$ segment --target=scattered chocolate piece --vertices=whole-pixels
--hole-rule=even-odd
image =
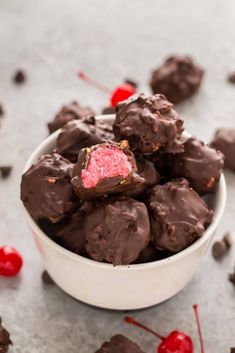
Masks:
[[[110,342],[104,342],[99,350],[98,350],[94,353],[144,353],[137,344],[136,344],[132,341],[126,337],[120,334],[117,334],[111,338]]]
[[[228,277],[230,282],[234,285],[235,285],[235,269],[234,267],[234,272],[230,274],[229,275]]]
[[[114,137],[111,126],[108,125],[100,121],[96,121],[94,117],[90,117],[79,120],[73,120],[65,124],[57,138],[57,149],[58,153],[72,162],[76,163],[80,150],[83,148],[102,143],[108,140],[113,140]]]
[[[3,353],[7,353],[9,345],[11,345],[13,344],[10,338],[10,334],[9,333],[2,325],[2,320],[0,316],[0,352]]]
[[[4,109],[2,104],[0,102],[0,118],[3,117],[3,116],[5,113]]]
[[[224,241],[228,249],[231,248],[232,244],[232,238],[230,233],[228,231],[223,237],[223,241]]]
[[[58,129],[62,128],[66,123],[72,120],[77,120],[82,118],[87,117],[95,116],[95,112],[89,107],[82,107],[79,102],[75,101],[73,101],[73,102],[67,105],[63,106],[59,112],[56,115],[53,120],[48,123],[48,127],[49,131],[50,134],[57,130]]]
[[[203,235],[205,228],[212,220],[213,212],[192,188],[189,187],[189,182],[184,178],[168,182],[166,184],[154,186],[150,191],[150,195],[147,203],[149,210],[151,229],[151,233],[152,239],[157,249],[169,250],[176,253],[186,248]]]
[[[129,148],[127,140],[119,143],[109,141],[105,143],[92,146],[81,150],[78,156],[78,160],[73,169],[73,177],[71,181],[75,192],[78,195],[80,199],[85,200],[113,193],[128,191],[134,189],[137,185],[142,184],[146,181],[136,173],[137,168],[135,158]]]
[[[195,191],[197,191],[201,195],[211,192],[213,192],[220,178],[220,177],[224,163],[224,159],[223,154],[219,151],[217,151],[194,137],[190,137],[184,144],[184,153],[179,153],[172,158],[171,175],[173,177],[183,177],[190,181],[191,184]]]
[[[48,284],[46,285],[51,285],[55,284],[53,280],[49,274],[45,269],[42,273],[42,279],[43,283]]]
[[[197,92],[200,86],[203,76],[203,70],[196,64],[194,62],[192,58],[187,56],[172,56],[167,59],[159,68],[153,71],[152,76],[150,82],[150,86],[154,94],[161,94],[165,95],[170,102],[174,103],[178,103],[186,99],[191,96]]]
[[[116,108],[116,116],[113,127],[114,135],[118,141],[124,139],[128,140],[131,147],[134,151],[141,152],[144,154],[152,153],[160,149],[165,151],[174,153],[182,151],[182,144],[180,140],[183,130],[183,121],[174,109],[172,104],[162,95],[157,95],[147,96],[143,94],[136,95],[118,104]]]
[[[17,70],[14,75],[13,78],[13,82],[16,84],[23,84],[25,82],[26,78],[25,72],[22,70]]]
[[[235,151],[235,129],[231,128],[221,128],[216,131],[213,141],[211,142],[211,146],[219,150],[224,154],[225,158],[225,168],[226,168],[234,172],[235,170],[235,157],[234,159]]]
[[[91,258],[97,261],[106,261],[115,265],[126,265],[135,261],[143,249],[148,245],[150,238],[150,228],[148,212],[146,207],[143,203],[130,198],[122,197],[118,199],[109,199],[103,202],[87,215],[85,226],[86,249]]]
[[[232,72],[232,74],[231,72],[227,78],[228,82],[233,83],[231,84],[235,84],[235,72]]]
[[[102,114],[104,115],[111,114],[115,114],[116,110],[115,107],[105,107],[104,109],[103,107]]]
[[[54,223],[58,222],[75,209],[79,203],[74,193],[70,182],[73,164],[56,153],[52,153],[54,154],[41,156],[35,164],[30,167],[28,171],[23,174],[21,184],[21,199],[31,216],[36,220],[43,219],[47,219]]]
[[[12,167],[10,166],[0,166],[0,171],[2,179],[5,179],[9,177],[11,173],[12,169]]]
[[[219,259],[224,256],[227,252],[228,249],[226,243],[222,240],[218,241],[217,241],[213,244],[212,249],[212,255],[214,258],[215,259]]]

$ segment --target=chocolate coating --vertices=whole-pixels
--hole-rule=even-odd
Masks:
[[[66,123],[72,120],[77,120],[86,117],[94,116],[95,112],[89,107],[82,107],[79,102],[75,101],[74,101],[69,104],[62,107],[61,109],[52,120],[48,124],[49,133],[51,134],[52,133],[58,129],[62,128]]]
[[[235,157],[234,159],[235,153],[235,129],[229,128],[221,128],[216,131],[213,141],[211,142],[211,146],[219,150],[224,154],[225,158],[225,168],[226,168],[232,171],[235,171]]]
[[[132,197],[137,197],[144,193],[145,190],[149,187],[158,184],[160,181],[160,176],[153,163],[145,158],[137,157],[136,160],[137,168],[137,172],[139,176],[143,178],[143,183],[139,183],[134,189],[126,192],[125,194]]]
[[[129,148],[127,141],[123,141],[119,143],[113,142],[109,142],[93,146],[89,148],[82,149],[79,154],[77,162],[74,166],[73,171],[73,177],[71,181],[75,192],[82,200],[86,200],[100,196],[107,195],[111,193],[119,193],[135,189],[139,184],[143,185],[144,181],[145,180],[136,173],[137,168],[135,158]],[[132,167],[130,174],[126,177],[122,177],[121,175],[101,179],[95,187],[86,188],[82,179],[82,172],[86,170],[89,166],[89,163],[93,152],[100,147],[105,147],[110,148],[114,147],[124,152],[126,156]]]
[[[150,238],[150,228],[148,212],[146,207],[143,203],[130,198],[123,197],[119,199],[110,199],[102,203],[90,213],[88,215],[86,219],[85,229],[86,243],[86,249],[91,258],[97,261],[106,261],[115,265],[126,265],[135,261],[138,257],[141,251],[148,245]]]
[[[185,179],[180,179],[173,181],[171,181],[163,185],[158,185],[152,188],[150,194],[147,204],[150,212],[151,232],[152,239],[157,249],[169,250],[176,253],[184,249],[190,245],[196,240],[202,236],[205,230],[205,226],[211,222],[213,213],[206,204],[193,189],[189,187],[189,182]]]
[[[171,176],[176,177],[183,177],[189,180],[193,188],[201,195],[211,192],[213,192],[220,178],[220,177],[224,163],[223,156],[221,152],[217,151],[194,137],[187,140],[184,144],[184,152],[176,155],[172,159],[172,163]]]
[[[162,95],[157,95],[147,96],[143,93],[138,95],[133,96],[127,100],[122,102],[117,105],[116,110],[117,112],[113,127],[114,135],[118,141],[124,139],[128,140],[130,145],[133,150],[145,154],[152,153],[160,149],[161,149],[167,152],[177,152],[182,150],[182,146],[179,140],[183,131],[183,121],[174,109],[172,104]]]
[[[69,122],[64,125],[57,139],[57,149],[58,153],[73,162],[76,162],[79,153],[82,148],[89,147],[97,144],[102,143],[108,140],[113,140],[114,137],[111,126],[99,121],[96,121],[94,117],[78,120],[74,120]]]
[[[75,196],[70,182],[73,164],[56,153],[52,153],[54,154],[41,156],[35,164],[30,167],[30,169],[23,174],[21,184],[21,198],[26,208],[32,217],[37,220],[40,219],[47,219],[54,223],[59,221],[72,211],[77,206],[78,202]]]
[[[11,341],[9,332],[2,326],[2,321],[0,316],[0,352],[3,353],[7,353],[10,344],[11,346],[12,342],[13,341]]]
[[[187,56],[172,56],[167,59],[162,65],[162,66],[153,71],[150,81],[150,86],[154,94],[159,93],[165,95],[170,102],[174,103],[178,103],[191,96],[197,92],[200,86],[203,76],[203,71],[198,65],[194,63],[193,59]]]
[[[139,256],[135,262],[137,264],[146,263],[155,261],[163,259],[170,256],[172,254],[168,252],[156,249],[156,248],[151,241],[146,248],[141,252]]]
[[[137,344],[130,340],[126,337],[120,334],[117,334],[111,338],[110,342],[104,342],[99,350],[98,350],[94,353],[144,353]]]

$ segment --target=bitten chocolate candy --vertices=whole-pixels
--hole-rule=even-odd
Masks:
[[[94,198],[98,196],[106,195],[112,193],[123,192],[131,190],[140,184],[139,183],[143,184],[146,181],[136,173],[137,168],[134,156],[130,150],[127,141],[123,141],[119,143],[111,142],[96,145],[89,148],[82,149],[79,154],[77,162],[73,169],[73,173],[72,184],[77,195],[83,200]]]
[[[121,197],[118,199],[109,199],[103,202],[90,213],[87,215],[85,227],[86,249],[91,258],[97,261],[106,261],[115,265],[126,265],[135,261],[143,249],[148,245],[150,238],[150,228],[148,212],[146,207],[143,203],[130,198]]]
[[[170,102],[174,103],[178,103],[191,96],[197,92],[200,86],[203,76],[203,71],[198,65],[194,63],[193,59],[187,56],[172,56],[167,59],[162,65],[162,66],[153,71],[152,76],[150,82],[150,86],[154,94],[159,93],[165,95]]]
[[[32,217],[37,220],[42,219],[47,219],[54,223],[59,221],[72,211],[76,207],[79,202],[74,194],[72,186],[70,182],[73,164],[56,153],[52,153],[54,154],[41,156],[35,164],[30,167],[30,169],[23,174],[21,184],[21,198],[26,208]]]
[[[122,102],[117,105],[116,110],[117,112],[113,127],[114,135],[118,141],[126,139],[129,143],[132,150],[146,154],[152,153],[160,149],[164,150],[166,152],[171,152],[173,153],[182,151],[182,143],[180,142],[180,138],[183,131],[183,121],[174,109],[172,104],[162,95],[157,95],[147,96],[143,93],[138,95],[133,96],[127,100]]]
[[[217,151],[194,137],[187,140],[184,144],[184,153],[179,153],[172,158],[171,177],[183,177],[189,180],[193,188],[201,195],[211,192],[213,192],[220,178],[220,177],[224,163],[224,159],[223,154],[219,151]]]
[[[206,204],[193,189],[189,187],[189,182],[185,179],[179,179],[177,180],[168,182],[165,184],[156,186],[151,189],[149,198],[147,202],[150,214],[151,230],[151,236],[156,248],[174,252],[178,252],[189,246],[196,240],[202,236],[205,230],[205,226],[211,222],[213,213]]]
[[[219,150],[224,154],[225,158],[225,168],[226,168],[234,172],[235,170],[235,129],[229,128],[222,128],[218,130],[217,130],[213,140],[210,145],[218,150]]]
[[[95,116],[95,112],[89,107],[82,107],[79,102],[75,101],[71,103],[62,107],[62,108],[56,115],[53,120],[48,123],[49,134],[50,133],[51,133],[62,127],[68,122],[72,120],[76,120],[85,117]]]
[[[99,121],[96,121],[94,117],[90,117],[82,119],[70,121],[64,125],[57,139],[57,149],[58,153],[73,162],[76,162],[79,153],[82,148],[89,147],[97,144],[102,143],[108,140],[113,140],[114,138],[111,126]]]
[[[117,334],[111,338],[110,342],[104,342],[99,350],[98,350],[94,353],[144,353],[137,344],[130,340],[126,337],[120,334]]]
[[[9,332],[2,326],[2,320],[0,316],[0,352],[3,353],[7,353],[9,345],[12,345],[12,341],[11,341]]]

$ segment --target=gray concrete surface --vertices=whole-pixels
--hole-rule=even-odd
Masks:
[[[14,245],[22,252],[25,262],[21,276],[14,279],[0,279],[0,313],[11,332],[14,343],[10,353],[93,353],[105,339],[118,332],[126,333],[148,353],[156,351],[157,340],[134,328],[125,326],[122,321],[123,313],[105,311],[90,307],[76,301],[65,294],[58,287],[45,287],[41,282],[40,277],[43,266],[39,255],[24,221],[19,199],[19,186],[21,171],[26,160],[36,146],[47,134],[46,123],[62,104],[77,98],[82,102],[89,104],[98,111],[107,104],[108,98],[104,95],[78,81],[75,74],[79,66],[93,77],[112,87],[128,76],[141,82],[141,90],[148,92],[147,80],[151,69],[160,63],[165,56],[172,53],[187,53],[193,55],[206,68],[206,76],[199,94],[177,108],[185,119],[187,130],[208,141],[217,125],[235,126],[235,87],[228,84],[225,79],[227,73],[235,68],[235,0],[220,1],[158,0],[141,1],[109,0],[92,1],[48,0],[33,1],[29,0],[0,0],[0,100],[4,105],[6,112],[0,131],[0,164],[12,163],[14,168],[11,178],[0,182],[0,244]],[[235,260],[234,250],[218,264],[207,254],[191,283],[176,297],[156,307],[134,313],[135,316],[164,334],[175,328],[186,330],[194,338],[196,346],[195,353],[200,352],[191,305],[195,302],[199,303],[207,353],[226,353],[235,343],[235,290],[227,280],[227,273],[231,271]],[[234,233],[235,193],[235,175],[226,174],[228,186],[228,199],[226,211],[217,234],[230,230]],[[29,80],[21,87],[14,86],[10,79],[16,68],[24,68]]]

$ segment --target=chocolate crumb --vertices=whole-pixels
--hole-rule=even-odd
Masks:
[[[227,79],[228,81],[229,82],[233,84],[235,84],[235,72],[231,72],[233,73],[230,73]]]
[[[2,117],[3,116],[5,112],[2,104],[0,102],[0,117]]]
[[[42,280],[44,284],[50,285],[54,284],[54,282],[50,275],[49,274],[45,269],[42,273]]]
[[[235,286],[235,269],[234,267],[234,272],[230,274],[229,274],[228,278],[231,283]]]
[[[231,236],[229,232],[226,232],[222,239],[215,242],[212,247],[212,255],[214,258],[215,259],[219,259],[223,257],[228,251],[230,248],[232,244]]]
[[[1,178],[4,179],[8,178],[10,176],[12,169],[12,167],[10,166],[0,166],[0,170]]]
[[[13,82],[16,84],[21,84],[25,82],[26,78],[26,76],[23,70],[17,70],[14,75],[13,78]]]
[[[0,352],[2,353],[6,353],[8,350],[8,346],[11,345],[12,345],[12,341],[11,341],[9,332],[2,326],[2,320],[0,316]]]

